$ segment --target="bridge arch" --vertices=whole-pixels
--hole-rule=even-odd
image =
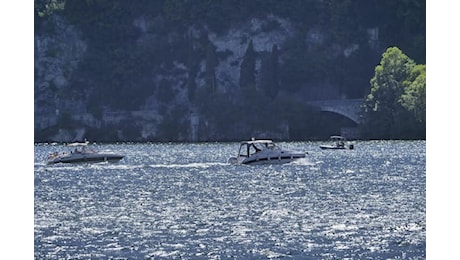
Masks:
[[[320,112],[328,112],[337,114],[347,118],[352,121],[357,125],[359,125],[360,121],[360,116],[352,113],[349,113],[345,111],[338,109],[328,107],[326,108],[322,108],[321,107]]]
[[[328,112],[337,114],[345,117],[349,119],[358,125],[360,124],[361,119],[360,114],[362,105],[364,100],[362,99],[340,99],[338,100],[328,100],[308,101],[307,104],[317,108],[322,112]]]

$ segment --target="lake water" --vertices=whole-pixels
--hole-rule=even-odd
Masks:
[[[284,148],[308,152],[307,158],[285,165],[239,166],[227,164],[227,159],[237,153],[239,143],[159,144],[107,144],[93,145],[100,150],[110,150],[127,155],[117,163],[45,165],[46,156],[53,151],[65,151],[66,147],[41,144],[35,144],[34,185],[34,254],[36,259],[231,259],[259,259],[278,258],[301,259],[426,259],[426,141],[356,141],[354,150],[322,150],[318,147],[323,142],[292,142],[278,143]]]

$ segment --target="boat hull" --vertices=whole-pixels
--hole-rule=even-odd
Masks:
[[[321,145],[320,148],[324,150],[328,149],[333,150],[343,150],[348,148],[345,147],[332,146],[326,145]]]
[[[305,158],[305,155],[296,155],[294,156],[286,156],[270,157],[252,158],[248,158],[242,161],[241,164],[250,165],[254,165],[273,164],[284,164],[292,162],[298,159]]]
[[[304,158],[307,156],[304,154],[300,153],[298,154],[282,155],[278,155],[264,156],[256,155],[249,157],[233,157],[229,159],[229,163],[233,164],[252,165],[274,164],[284,164],[292,162],[298,159]]]
[[[111,154],[80,154],[76,155],[63,156],[55,158],[54,158],[48,161],[47,164],[66,163],[87,163],[108,162],[117,162],[124,158],[124,156],[123,155]]]

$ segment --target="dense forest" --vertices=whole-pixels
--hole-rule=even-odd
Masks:
[[[286,1],[264,0],[217,0],[213,1],[183,0],[35,0],[35,141],[70,141],[84,136],[92,140],[107,141],[182,141],[241,140],[252,136],[291,140],[320,139],[339,132],[342,127],[359,127],[359,138],[425,138],[425,83],[426,41],[425,32],[426,12],[425,1],[409,0],[296,0]],[[336,115],[325,115],[304,101],[317,99],[363,99],[362,122],[358,125]],[[393,71],[399,70],[399,66],[405,67],[395,78],[387,75]],[[387,69],[391,59],[402,61]],[[190,118],[199,118],[194,124]],[[382,103],[382,97],[389,97]]]

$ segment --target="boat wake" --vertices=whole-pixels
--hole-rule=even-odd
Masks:
[[[229,164],[227,163],[214,162],[210,162],[208,163],[196,163],[176,164],[153,164],[149,165],[150,167],[155,168],[208,168],[214,166],[226,166]]]
[[[316,164],[316,163],[309,160],[309,158],[299,158],[301,159],[297,159],[289,164],[294,165],[312,166],[315,166]]]

